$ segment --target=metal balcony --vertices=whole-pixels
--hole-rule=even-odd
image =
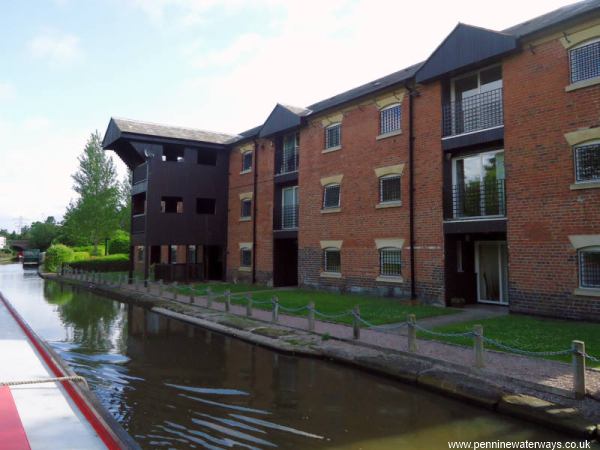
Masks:
[[[454,185],[452,188],[452,218],[456,220],[494,216],[499,217],[506,216],[505,197],[505,187],[504,180],[494,180],[487,182],[475,182],[468,185]]]
[[[299,157],[298,151],[294,151],[288,155],[281,155],[281,156],[276,167],[276,175],[279,175],[296,172],[298,169],[298,163]]]
[[[280,209],[274,211],[274,216],[273,229],[277,231],[284,230],[295,230],[298,228],[299,218],[299,204],[284,206]]]
[[[134,168],[133,173],[132,180],[132,184],[134,185],[141,182],[146,180],[147,176],[147,163],[143,163]]]
[[[501,126],[503,125],[503,88],[493,90],[481,93],[458,101],[448,102],[442,105],[443,121],[443,136],[446,137],[469,133]]]

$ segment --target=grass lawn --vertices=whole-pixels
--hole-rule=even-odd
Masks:
[[[215,294],[219,295],[223,294],[228,289],[232,294],[246,292],[264,290],[268,290],[272,289],[266,286],[240,283],[239,284],[220,282],[207,282],[205,283],[198,283],[187,285],[183,285],[176,287],[179,294],[191,294],[193,289],[194,295],[205,295],[209,287]],[[166,289],[173,292],[173,287],[170,285],[166,285]]]
[[[512,314],[505,316],[461,323],[434,328],[435,332],[456,333],[471,331],[476,323],[483,326],[484,336],[494,339],[506,345],[526,351],[539,352],[564,350],[570,348],[572,340],[581,340],[585,342],[587,353],[595,357],[600,357],[600,324],[533,317],[522,315]],[[425,339],[430,339],[468,346],[472,346],[473,338],[455,337],[438,337],[419,332],[417,337]],[[548,356],[543,358],[565,361],[571,361],[571,355],[563,356]],[[600,367],[600,364],[587,360],[587,365],[591,367]],[[502,350],[489,344],[485,344],[488,349]]]
[[[350,294],[339,294],[314,290],[293,289],[269,292],[258,292],[252,295],[253,299],[257,302],[269,300],[276,294],[282,307],[292,309],[307,306],[309,302],[314,301],[316,310],[322,313],[332,315],[339,314],[350,310],[358,303],[361,313],[361,317],[371,323],[378,325],[405,321],[407,314],[415,314],[417,318],[422,318],[457,313],[456,309],[422,305],[410,305],[407,301],[396,299]],[[349,315],[342,317],[330,318],[316,317],[317,319],[333,322],[351,324],[353,318]],[[307,311],[290,312],[280,309],[280,314],[287,314],[305,316]],[[239,296],[232,295],[232,303],[245,304],[245,299]],[[255,304],[254,307],[271,311],[271,304]]]

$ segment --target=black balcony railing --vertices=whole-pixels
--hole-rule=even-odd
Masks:
[[[298,228],[299,218],[299,204],[284,206],[280,210],[275,210],[274,215],[274,225],[273,230],[294,230]]]
[[[145,229],[146,217],[143,213],[142,215],[136,215],[132,217],[131,226],[131,232],[135,234],[136,233],[141,233],[145,232]]]
[[[467,185],[457,185],[453,186],[452,193],[453,219],[492,216],[503,216],[506,214],[505,201],[505,189],[504,180],[493,180],[485,182],[473,182]]]
[[[450,136],[482,130],[503,125],[503,88],[496,89],[478,94],[461,100],[445,103],[443,106],[443,136]]]
[[[280,175],[295,172],[298,170],[298,151],[296,150],[287,155],[282,154],[279,159],[278,164],[276,167],[276,174]]]
[[[148,164],[144,163],[134,168],[133,172],[132,183],[136,184],[145,180],[146,180],[147,176],[147,165]]]

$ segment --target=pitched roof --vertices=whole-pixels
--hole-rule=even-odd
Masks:
[[[321,112],[339,105],[365,96],[410,79],[423,63],[418,63],[360,86],[308,106],[308,108],[313,114]]]
[[[260,137],[264,137],[299,126],[301,122],[302,117],[309,115],[311,111],[301,107],[296,107],[287,105],[283,105],[278,103],[272,111],[261,128],[260,133]]]
[[[167,125],[135,120],[120,118],[111,118],[111,121],[120,133],[119,134],[125,133],[159,137],[219,144],[226,144],[236,136],[228,134],[220,133],[185,127]],[[109,145],[112,142],[106,142],[106,137],[103,146]]]
[[[584,0],[560,8],[545,14],[513,26],[502,31],[517,37],[523,37],[567,21],[598,10],[600,13],[600,0]]]

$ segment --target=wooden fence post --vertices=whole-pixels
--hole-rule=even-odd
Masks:
[[[356,340],[360,339],[360,324],[359,320],[360,316],[360,310],[359,305],[355,305],[354,309],[353,320],[353,338]]]
[[[408,318],[408,326],[407,324],[408,329],[407,333],[408,339],[408,351],[413,353],[417,353],[417,348],[416,325],[416,318],[415,314],[409,314],[407,318]]]
[[[481,368],[485,366],[484,359],[484,355],[483,332],[483,326],[478,324],[473,326],[474,340],[474,349],[475,367]]]
[[[272,322],[274,323],[278,323],[279,313],[279,301],[276,295],[272,299],[272,307],[273,305],[272,314]]]
[[[213,303],[212,294],[212,290],[209,286],[207,289],[207,308],[212,308],[212,301]]]
[[[252,317],[253,312],[252,311],[253,303],[253,299],[251,295],[251,294],[247,295],[246,298],[247,302],[246,307],[246,316],[248,317]]]
[[[226,290],[224,294],[225,296],[225,310],[226,312],[230,312],[231,306],[231,292],[228,290]]]
[[[312,300],[308,305],[308,330],[312,332],[314,332],[315,328],[315,304]]]
[[[573,351],[572,356],[573,378],[573,387],[575,398],[579,399],[584,398],[586,394],[585,366],[585,345],[583,341],[573,340],[572,343],[572,349]]]

